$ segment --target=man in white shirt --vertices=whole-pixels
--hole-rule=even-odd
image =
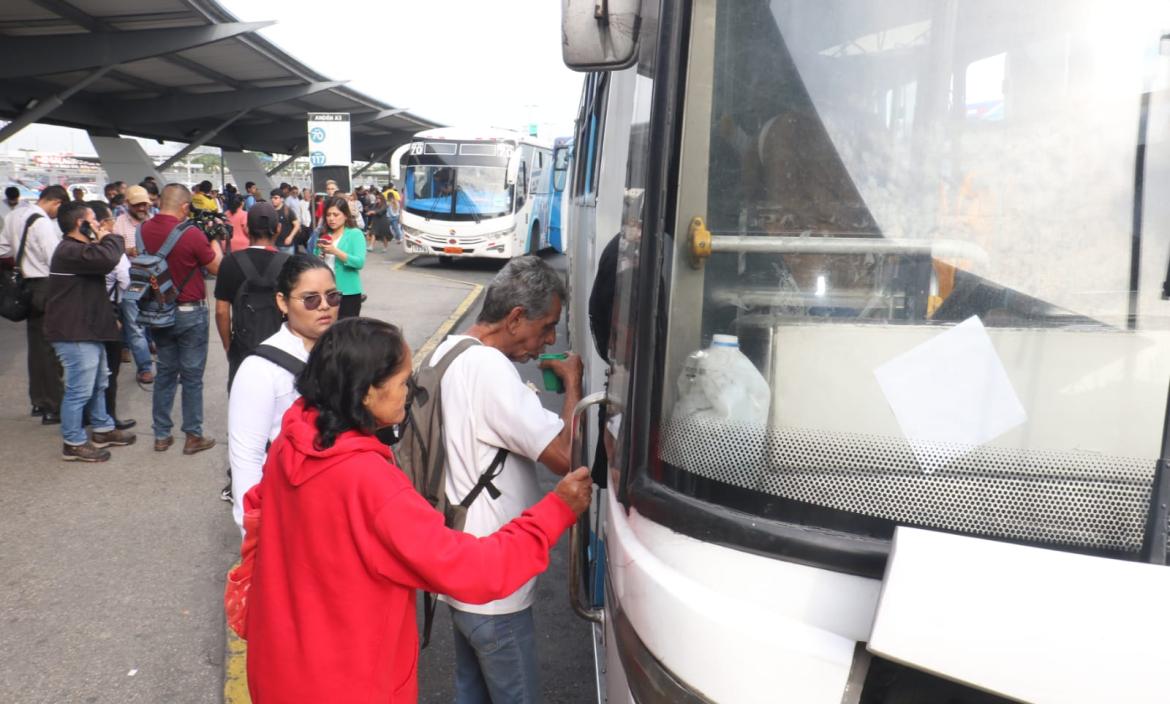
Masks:
[[[9,257],[15,259],[19,256],[20,243],[30,219],[34,218],[28,227],[26,247],[21,264],[21,272],[32,295],[30,314],[26,321],[29,392],[33,415],[41,415],[43,424],[50,425],[60,423],[59,411],[63,393],[62,373],[54,350],[45,339],[43,329],[51,258],[63,235],[56,221],[57,210],[71,199],[63,186],[54,185],[44,188],[37,203],[25,204],[9,213],[4,222],[3,232],[0,238],[0,258]]]
[[[582,364],[579,357],[542,361],[541,366],[552,370],[564,381],[565,395],[561,416],[544,409],[537,393],[524,383],[514,365],[535,359],[556,339],[556,326],[568,294],[562,278],[538,257],[529,256],[509,261],[488,287],[482,312],[465,335],[448,337],[430,358],[433,366],[460,341],[469,337],[480,340],[453,361],[444,376],[441,388],[447,469],[446,492],[451,504],[458,504],[470,493],[501,448],[508,451],[502,472],[492,481],[500,496],[483,491],[469,507],[464,531],[479,536],[490,535],[540,499],[535,462],[539,461],[556,474],[564,476],[570,469],[569,419],[581,395]],[[451,609],[456,650],[456,703],[495,702],[523,703],[539,701],[532,606],[535,594],[535,578],[506,598],[483,605],[466,604],[444,596]]]

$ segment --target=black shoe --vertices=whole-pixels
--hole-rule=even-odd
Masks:
[[[118,430],[127,430],[132,428],[136,426],[136,420],[132,419],[126,419],[124,420],[115,420],[115,428]]]
[[[42,425],[53,425],[60,424],[61,420],[59,413],[53,412],[45,412],[42,416],[41,421]]]
[[[31,406],[31,416],[39,416],[44,415],[45,411],[41,406],[35,404]]]

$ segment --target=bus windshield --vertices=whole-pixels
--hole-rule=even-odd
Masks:
[[[1161,298],[1170,258],[1170,200],[1156,194],[1170,193],[1170,47],[1161,35],[1170,27],[1170,4],[1089,0],[1049,3],[804,0],[700,0],[694,4],[673,257],[667,264],[668,332],[660,368],[661,460],[689,483],[701,478],[735,490],[722,499],[742,511],[775,500],[865,519],[1093,549],[1132,552],[1140,544],[1151,477],[1160,449],[1170,377],[1170,303]],[[712,255],[696,254],[686,233],[694,217],[704,218]]]
[[[499,217],[510,214],[513,209],[514,187],[507,185],[507,159],[501,157],[476,155],[466,156],[458,154],[439,156],[429,155],[411,156],[405,170],[405,210],[430,219],[456,220],[463,221]]]

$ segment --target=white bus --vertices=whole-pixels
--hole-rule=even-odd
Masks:
[[[570,336],[607,421],[580,414],[580,455],[593,453],[599,433],[608,458],[592,516],[575,530],[571,591],[575,608],[594,623],[599,702],[833,703],[1170,702],[1170,597],[1167,557],[1170,344],[1170,2],[942,0],[563,0],[565,63],[588,73],[575,136],[576,152],[566,206],[570,209]],[[766,413],[744,413],[744,402],[703,407],[690,396],[705,374],[725,380],[707,384],[707,401],[765,387]],[[751,361],[751,375],[702,366],[736,353]],[[617,242],[612,269],[596,270],[609,242]],[[589,296],[608,277],[613,296]]]
[[[403,205],[401,220],[407,253],[438,256],[441,261],[471,257],[507,259],[538,251],[547,224],[548,198],[538,197],[545,170],[553,168],[551,147],[521,133],[496,129],[437,128],[417,133],[412,142],[398,149],[392,159],[392,179],[403,184]]]

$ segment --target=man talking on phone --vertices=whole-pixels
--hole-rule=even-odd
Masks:
[[[106,291],[106,275],[116,267],[124,252],[123,238],[109,236],[97,223],[94,212],[85,202],[74,202],[62,204],[56,216],[64,236],[51,258],[44,326],[45,339],[51,344],[64,370],[65,390],[61,408],[61,430],[64,443],[62,459],[68,461],[103,462],[111,457],[106,447],[132,445],[136,438],[134,434],[118,429],[106,410],[105,395],[109,375],[104,343],[120,339],[116,314]],[[86,432],[83,419],[87,414],[92,427],[92,439]]]

